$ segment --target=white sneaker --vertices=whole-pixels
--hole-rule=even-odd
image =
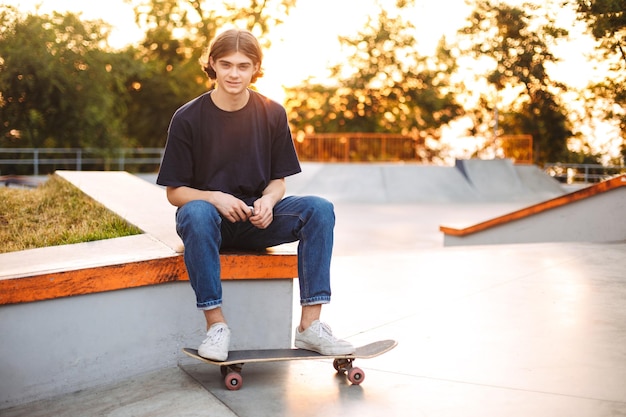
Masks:
[[[198,350],[198,354],[204,358],[216,361],[225,361],[228,356],[230,340],[230,331],[228,327],[225,323],[216,323],[211,326],[207,333],[207,336],[199,347]]]
[[[347,341],[338,339],[333,336],[330,327],[316,319],[311,326],[302,332],[297,327],[295,334],[295,347],[305,349],[317,352],[323,355],[331,356],[336,355],[345,355],[354,353],[355,349],[353,345]]]

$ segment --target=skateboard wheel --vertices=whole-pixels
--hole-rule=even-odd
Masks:
[[[358,385],[362,383],[365,378],[365,374],[364,373],[361,369],[357,367],[352,367],[354,368],[349,369],[347,373],[347,377],[350,382],[354,385]]]
[[[225,377],[225,384],[227,389],[232,391],[239,390],[243,384],[242,377],[239,373],[233,372],[229,372]]]

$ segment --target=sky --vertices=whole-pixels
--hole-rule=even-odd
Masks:
[[[283,86],[294,86],[310,76],[323,79],[330,65],[342,60],[338,35],[354,35],[366,21],[367,16],[375,9],[375,0],[298,0],[287,21],[270,33],[272,47],[265,51],[264,63],[265,75],[257,81],[256,86],[262,93],[281,103],[284,98]],[[121,47],[139,41],[144,34],[135,26],[133,8],[122,0],[92,1],[84,0],[3,0],[3,3],[17,5],[22,11],[33,10],[37,4],[42,13],[70,11],[81,14],[84,19],[101,19],[113,25],[113,31],[109,39],[112,47]],[[403,14],[403,18],[412,22],[416,28],[417,47],[423,55],[431,54],[442,35],[452,39],[456,31],[465,24],[465,19],[472,9],[462,0],[416,0],[416,6]],[[551,71],[551,77],[576,88],[581,88],[598,75],[585,56],[593,50],[593,42],[583,34],[583,24],[573,25],[575,16],[564,9],[558,15],[561,25],[567,28],[574,39],[554,49],[555,54],[562,59]],[[616,135],[604,126],[587,132],[589,136],[603,137]],[[544,5],[554,0],[534,0]],[[510,4],[520,3],[524,0],[506,0]],[[616,152],[616,145],[611,145],[612,152]]]

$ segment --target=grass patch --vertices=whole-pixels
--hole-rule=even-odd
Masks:
[[[4,253],[28,249],[100,240],[143,233],[140,229],[130,224],[85,194],[77,188],[57,175],[51,175],[47,181],[35,189],[0,188],[0,253]]]

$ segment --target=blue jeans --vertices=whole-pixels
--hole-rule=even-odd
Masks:
[[[297,253],[301,306],[330,303],[330,266],[333,244],[333,231],[335,223],[334,206],[323,198],[312,196],[299,197],[288,196],[275,205],[273,213],[273,222],[265,229],[258,229],[249,222],[230,223],[222,218],[216,208],[208,202],[199,200],[189,202],[178,209],[176,215],[176,229],[184,244],[184,259],[191,285],[195,292],[198,309],[208,310],[222,305],[222,292],[219,253],[220,249],[241,249],[258,250],[285,243],[299,241]]]

